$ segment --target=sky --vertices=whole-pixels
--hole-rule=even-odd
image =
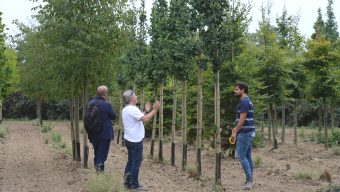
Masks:
[[[272,4],[271,20],[274,24],[276,17],[280,16],[285,6],[289,15],[295,15],[299,14],[301,16],[299,26],[300,33],[307,38],[314,32],[313,25],[316,20],[317,16],[317,9],[321,8],[323,15],[324,20],[326,20],[326,9],[328,2],[327,0],[254,0],[250,0],[253,7],[249,15],[252,17],[252,21],[249,27],[249,32],[255,32],[258,27],[258,21],[260,20],[261,16],[260,8],[262,4],[267,5],[268,1]],[[36,13],[31,10],[31,8],[40,4],[27,0],[0,0],[0,10],[3,14],[2,16],[3,22],[9,30],[5,33],[13,35],[19,32],[16,26],[11,22],[17,18],[19,21],[29,25],[32,25],[34,22],[30,16]],[[339,32],[340,16],[340,0],[333,0],[333,8],[338,26],[338,30]],[[146,0],[146,5],[147,13],[150,14],[152,6],[153,0]],[[248,2],[248,0],[240,0],[243,2]],[[140,2],[137,0],[137,4]]]

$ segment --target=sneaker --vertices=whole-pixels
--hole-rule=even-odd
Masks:
[[[245,181],[247,182],[243,185],[242,189],[245,190],[249,190],[253,188],[253,182],[251,181]]]
[[[130,188],[130,191],[133,192],[147,191],[149,190],[145,187],[141,185],[140,185],[136,188]]]

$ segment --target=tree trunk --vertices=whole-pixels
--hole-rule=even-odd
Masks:
[[[152,134],[151,139],[150,154],[150,158],[153,158],[154,154],[154,145],[156,133],[157,119],[157,112],[154,116],[153,121]],[[155,102],[158,98],[157,97],[157,89],[155,92]]]
[[[325,147],[327,151],[328,149],[328,133],[327,118],[327,106],[325,100],[326,99],[323,99],[324,113],[323,112],[324,116],[324,135]]]
[[[293,121],[294,133],[294,144],[297,145],[297,126],[298,116],[297,109],[297,105],[296,103],[293,107],[293,115],[294,123]]]
[[[216,101],[216,113],[215,111],[216,117],[216,131],[215,150],[216,155],[215,172],[215,185],[221,185],[221,136],[220,115],[220,94],[219,75],[219,71],[217,71],[216,76],[217,74],[216,84],[215,89],[216,87],[216,93],[215,97]]]
[[[145,103],[145,97],[144,99],[145,95],[144,91],[145,93],[144,88],[143,86],[141,89],[141,95],[140,106],[140,110],[143,111],[144,111]]]
[[[263,134],[264,130],[264,113],[262,113],[261,116],[261,121],[262,119],[261,124],[261,131]]]
[[[42,126],[42,101],[40,97],[39,97],[36,104],[36,112],[37,120],[39,121],[39,125]]]
[[[335,128],[335,103],[332,103],[331,107],[330,108],[331,122],[331,128]]]
[[[82,116],[83,124],[83,152],[84,168],[87,169],[88,167],[88,157],[89,153],[88,138],[87,132],[85,131],[85,127],[84,120],[87,104],[88,100],[88,96],[87,92],[88,92],[87,80],[84,81],[83,92],[83,112]]]
[[[182,82],[182,142],[183,146],[182,155],[182,170],[185,171],[187,167],[187,129],[186,131],[187,127],[186,107],[186,103],[187,87],[187,82],[188,81],[184,80]]]
[[[275,129],[275,135],[278,135],[278,118],[276,105],[273,106],[274,118],[274,125],[273,125]]]
[[[160,117],[159,118],[159,161],[162,162],[163,160],[163,107],[164,101],[163,96],[163,92],[164,86],[163,88],[163,83],[161,83],[160,88],[160,105],[161,103],[159,110]]]
[[[123,128],[122,115],[123,103],[124,103],[122,95],[123,95],[123,91],[121,91],[120,94],[120,102],[119,117],[117,135],[117,144],[119,144],[120,137],[120,133],[123,132]],[[123,141],[123,137],[122,139],[122,143],[124,143]]]
[[[319,130],[321,133],[322,129],[322,116],[323,118],[322,113],[322,105],[321,103],[318,109],[318,122]]]
[[[3,112],[2,114],[3,107],[2,100],[0,100],[0,124],[2,124],[3,118]]]
[[[274,116],[273,113],[274,113],[273,106],[274,105],[270,104],[270,109],[271,113],[270,111],[270,116],[272,127],[273,142],[273,146],[272,150],[277,149],[278,149],[278,145],[276,137],[275,124],[275,120],[273,116]]]
[[[77,161],[81,161],[80,148],[80,140],[79,119],[79,98],[76,98],[74,104],[75,105],[74,108],[74,117],[75,129],[76,145],[76,159]]]
[[[202,134],[203,118],[203,114],[202,116],[203,110],[203,69],[199,69],[198,74],[198,87],[197,85],[198,91],[197,112],[197,123],[196,142],[196,153],[197,151],[196,160],[196,164],[198,175],[200,176],[202,175],[201,164],[201,157],[202,139]]]
[[[272,115],[271,112],[272,114],[271,109],[269,106],[268,111],[268,140],[271,140],[271,131],[272,127],[271,126],[272,122],[270,121],[272,121],[271,117],[272,119]]]
[[[286,123],[285,110],[285,105],[286,104],[282,103],[282,124],[281,122],[282,128],[281,143],[284,144],[285,142],[285,123],[286,125],[285,121]]]
[[[177,79],[174,78],[173,95],[173,99],[172,116],[172,133],[171,142],[172,140],[171,149],[171,165],[174,166],[175,166],[175,143],[176,125],[176,118],[177,100]]]
[[[74,99],[71,98],[69,101],[70,120],[71,134],[72,151],[72,155],[74,162],[76,159],[76,144],[75,135],[74,118]]]

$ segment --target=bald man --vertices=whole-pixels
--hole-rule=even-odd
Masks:
[[[92,143],[94,150],[94,165],[97,173],[104,172],[104,164],[107,158],[110,144],[114,137],[113,132],[112,120],[115,120],[116,116],[113,109],[111,104],[106,101],[108,96],[108,88],[103,85],[98,87],[96,93],[96,97],[90,101],[88,105],[96,105],[99,109],[101,120],[101,131],[97,134],[93,136],[89,136],[90,142]]]

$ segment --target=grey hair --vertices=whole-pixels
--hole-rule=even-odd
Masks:
[[[132,96],[134,92],[132,90],[128,90],[123,93],[123,97],[125,104],[129,104],[130,102],[131,96]]]

